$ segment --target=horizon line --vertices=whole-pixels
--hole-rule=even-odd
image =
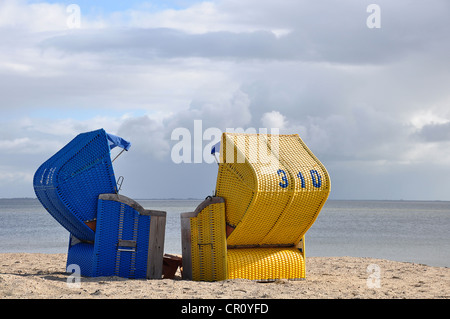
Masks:
[[[388,201],[421,202],[450,202],[450,200],[434,199],[329,199],[326,201]],[[136,201],[145,200],[198,200],[202,201],[206,198],[195,198],[191,197],[185,198],[170,198],[132,198]],[[2,197],[0,200],[38,200],[38,197]]]

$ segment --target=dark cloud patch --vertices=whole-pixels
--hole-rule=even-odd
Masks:
[[[421,128],[422,129],[418,132],[418,136],[427,142],[450,142],[450,122],[446,123],[436,124],[428,124]]]
[[[361,64],[371,64],[392,63],[408,56],[414,52],[428,51],[432,47],[437,46],[443,49],[449,49],[450,44],[444,40],[449,29],[447,24],[445,10],[449,6],[441,1],[433,1],[433,6],[427,3],[413,4],[408,1],[379,1],[382,23],[380,29],[370,29],[365,22],[371,13],[366,11],[369,2],[339,1],[326,1],[312,4],[311,1],[297,1],[284,6],[279,4],[275,6],[262,2],[257,6],[252,2],[231,6],[222,1],[217,4],[217,10],[223,9],[230,18],[226,21],[231,25],[235,23],[255,28],[263,26],[259,31],[212,31],[194,34],[181,29],[149,27],[145,28],[127,28],[121,27],[91,30],[79,30],[48,38],[40,44],[42,48],[56,48],[70,54],[83,52],[125,55],[128,59],[135,57],[144,59],[161,58],[180,58],[195,57],[245,60],[249,59],[286,60],[339,63],[356,65]],[[276,36],[276,29],[288,30],[281,36]],[[234,7],[235,12],[229,12]]]

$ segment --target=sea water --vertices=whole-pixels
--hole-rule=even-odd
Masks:
[[[328,200],[317,219],[306,235],[306,256],[345,256],[383,258],[398,261],[421,263],[432,266],[450,267],[450,202],[439,201],[346,201]],[[0,253],[13,252],[46,253],[66,253],[70,234],[51,217],[37,199],[0,199]],[[193,211],[202,200],[137,200],[144,208],[167,211],[165,242],[164,253],[181,254],[180,213]]]

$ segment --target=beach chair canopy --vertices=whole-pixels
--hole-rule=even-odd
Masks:
[[[315,221],[330,192],[330,185],[328,173],[323,165],[304,143],[297,134],[293,135],[233,134],[227,133],[223,135],[220,151],[220,164],[216,187],[216,195],[225,199],[227,225],[234,229],[228,238],[228,245],[271,245],[275,244],[296,245]]]
[[[117,193],[117,186],[111,159],[110,149],[118,146],[126,150],[130,149],[131,143],[120,137],[106,133],[103,128],[95,131],[79,134],[59,151],[39,167],[35,174],[33,182],[36,195],[42,204],[53,217],[72,234],[81,240],[94,241],[94,232],[85,224],[96,217],[97,201],[99,194],[108,193]]]

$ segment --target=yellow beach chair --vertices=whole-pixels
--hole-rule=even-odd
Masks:
[[[330,178],[325,168],[297,135],[240,134],[234,133],[223,133],[220,144],[220,158],[215,197],[209,197],[192,212],[181,214],[183,273],[183,279],[211,281],[240,278],[260,281],[282,279],[298,279],[305,278],[305,253],[304,236],[316,219],[330,192]]]

